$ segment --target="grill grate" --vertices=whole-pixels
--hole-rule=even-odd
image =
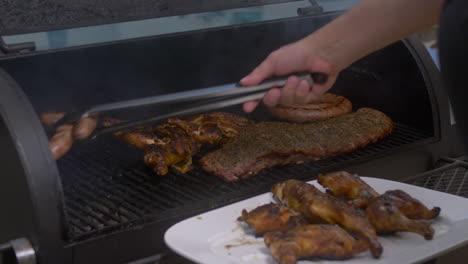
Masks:
[[[57,162],[63,185],[65,200],[65,214],[68,224],[68,238],[71,243],[137,225],[179,217],[186,217],[234,202],[268,191],[273,183],[290,178],[310,179],[312,175],[321,171],[329,170],[389,153],[403,147],[430,142],[434,139],[431,135],[416,129],[399,124],[395,124],[394,132],[383,140],[352,153],[319,161],[270,169],[248,179],[233,183],[228,183],[217,177],[206,173],[197,168],[184,175],[173,171],[164,177],[157,177],[142,163],[142,153],[129,147],[110,136],[89,141],[79,142],[70,153]]]
[[[404,180],[404,182],[418,186],[443,192],[449,193],[460,196],[468,198],[468,162],[448,158],[442,159],[447,164],[438,168],[410,178]]]

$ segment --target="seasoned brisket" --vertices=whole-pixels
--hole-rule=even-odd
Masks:
[[[355,112],[324,121],[306,124],[299,124],[279,122],[263,122],[244,128],[240,133],[221,148],[204,156],[200,161],[202,168],[206,171],[232,182],[249,177],[266,168],[311,160],[317,160],[354,151],[359,148],[383,138],[392,132],[393,126],[391,119],[380,111],[368,108],[362,108]]]

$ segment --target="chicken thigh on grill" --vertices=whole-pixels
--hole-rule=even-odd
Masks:
[[[159,175],[164,175],[168,173],[169,166],[183,173],[185,173],[192,168],[192,156],[199,152],[201,145],[190,137],[180,128],[174,125],[168,124],[162,124],[164,125],[157,126],[155,131],[167,140],[162,140],[168,143],[153,145],[145,150],[144,161],[146,165],[153,169],[153,171]]]
[[[234,137],[242,127],[252,124],[253,122],[240,116],[223,112],[214,112],[212,113],[202,114],[185,119],[175,118],[167,120],[171,124],[175,124],[181,128],[191,137],[198,142],[203,144],[218,145],[225,143],[230,138]]]
[[[112,134],[117,137],[127,144],[136,148],[141,149],[145,149],[151,146],[156,145],[163,145],[168,143],[170,139],[159,136],[155,133],[154,128],[150,126],[146,127],[147,126],[140,126],[125,130],[117,131]],[[108,127],[124,122],[125,121],[109,118],[105,118],[103,122],[103,126]]]
[[[219,145],[224,143],[230,138],[234,137],[242,127],[249,125],[252,121],[233,114],[221,112],[212,112],[214,113],[202,114],[184,119],[177,118],[169,119],[167,123],[155,126],[142,126],[127,130],[119,131],[114,133],[115,136],[121,139],[127,144],[135,147],[144,150],[144,163],[152,169],[157,175],[166,175],[171,167],[181,172],[185,173],[192,169],[192,157],[200,151],[202,144]],[[124,121],[108,118],[106,118],[103,125],[110,126],[123,122]]]

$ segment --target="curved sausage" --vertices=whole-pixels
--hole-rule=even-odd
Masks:
[[[280,105],[270,108],[271,113],[278,119],[281,120],[299,123],[330,119],[330,118],[351,112],[352,108],[351,102],[345,97],[333,94],[327,93],[314,102],[303,105],[292,105],[288,106]]]
[[[73,142],[73,125],[67,124],[61,126],[57,128],[55,135],[49,140],[49,146],[55,160],[57,160],[62,157],[65,153],[69,151],[72,146]]]
[[[45,112],[40,115],[40,119],[42,123],[46,126],[51,126],[64,117],[65,113],[66,112],[62,112],[50,111],[49,112]]]
[[[98,121],[98,117],[97,115],[93,115],[82,119],[78,121],[74,127],[73,132],[74,138],[80,140],[88,138],[90,136],[97,126]]]

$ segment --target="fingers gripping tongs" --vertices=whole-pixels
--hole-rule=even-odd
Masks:
[[[242,86],[239,84],[229,84],[194,90],[162,95],[129,100],[93,106],[79,111],[74,111],[67,114],[50,128],[50,131],[54,131],[61,125],[74,123],[84,118],[98,114],[101,116],[106,113],[118,110],[131,109],[159,104],[169,104],[190,103],[182,108],[176,109],[170,113],[142,119],[137,119],[113,125],[113,126],[97,128],[91,136],[91,139],[103,134],[110,133],[137,126],[153,123],[177,116],[182,116],[201,113],[240,104],[249,101],[261,99],[269,89],[276,87],[282,87],[287,83],[287,78],[275,78],[266,80],[258,85],[252,86]],[[302,73],[296,75],[299,80],[308,80],[310,87],[315,83],[325,83],[327,80],[327,76],[321,73]]]

